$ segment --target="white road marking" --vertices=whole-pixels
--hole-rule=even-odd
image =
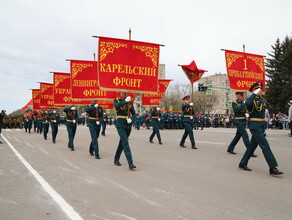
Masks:
[[[24,158],[13,146],[2,134],[1,135],[3,138],[7,143],[11,149],[30,172],[36,179],[50,196],[52,197],[64,212],[70,219],[79,220],[83,220],[83,219],[66,201],[47,183],[44,179]]]
[[[41,148],[39,148],[41,151],[47,155],[50,155],[48,152]]]
[[[5,129],[5,131],[12,131],[9,129]]]
[[[128,216],[124,214],[115,212],[111,212],[111,215],[118,217],[122,217],[129,220],[137,220],[135,218]]]
[[[21,142],[18,138],[14,137],[14,138],[17,142],[21,143]]]
[[[195,140],[195,142],[202,143],[210,144],[219,145],[227,145],[224,143],[215,142],[211,142],[201,141]]]
[[[10,139],[12,138],[8,135],[5,135]]]
[[[29,146],[29,147],[33,147],[31,144],[26,142],[25,144]]]

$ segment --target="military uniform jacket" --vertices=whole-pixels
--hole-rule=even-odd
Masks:
[[[74,119],[76,124],[78,119],[78,114],[77,110],[71,110],[71,107],[68,108],[66,108],[63,110],[66,114],[66,124],[70,124],[71,123],[72,125]]]
[[[42,115],[43,119],[42,122],[45,123],[49,123],[50,121],[49,115],[47,113],[43,113]]]
[[[135,110],[132,102],[126,102],[125,99],[121,98],[119,99],[115,99],[114,102],[114,106],[116,110],[117,116],[117,118],[115,126],[118,128],[132,129],[131,128],[131,124],[129,124],[127,123],[128,113],[128,108],[132,116],[135,116]]]
[[[60,122],[60,117],[59,113],[54,113],[52,112],[47,115],[49,115],[49,119],[51,124],[59,124]]]
[[[86,108],[86,111],[88,114],[87,126],[90,127],[100,126],[101,125],[103,118],[103,108],[100,106],[97,107],[97,108],[93,105],[89,106],[91,107]],[[96,121],[97,123],[98,120],[101,123],[98,125],[97,125]]]
[[[246,118],[245,114],[246,112],[246,108],[245,103],[244,103],[240,100],[237,99],[236,101],[232,102],[232,107],[234,111],[234,122],[235,126],[237,124],[245,124],[246,122]]]
[[[249,127],[252,129],[265,126],[265,115],[266,103],[264,99],[260,97],[253,93],[246,101],[245,104],[247,109],[247,113],[249,113],[250,125]]]
[[[153,110],[152,112],[151,110],[151,121],[152,125],[158,125],[159,123],[160,114],[159,113],[157,110]]]
[[[192,123],[192,121],[191,116],[194,115],[193,107],[189,104],[182,104],[183,118],[183,122],[188,122]]]

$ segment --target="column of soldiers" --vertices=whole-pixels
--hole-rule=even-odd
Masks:
[[[136,167],[133,163],[133,159],[129,143],[129,137],[131,133],[132,125],[139,129],[141,120],[146,123],[146,128],[152,125],[153,131],[149,138],[151,144],[156,134],[159,144],[162,144],[162,138],[160,133],[160,129],[185,129],[179,145],[181,147],[186,148],[185,144],[187,137],[189,137],[192,149],[198,149],[196,145],[193,130],[199,127],[203,130],[205,117],[202,113],[196,115],[193,109],[193,103],[191,103],[190,96],[183,97],[182,112],[162,112],[158,107],[154,107],[145,116],[141,116],[135,112],[130,96],[127,97],[125,92],[122,92],[120,98],[114,100],[114,105],[117,115],[115,125],[120,138],[114,158],[114,164],[121,167],[120,159],[121,153],[124,152],[130,170],[134,170]],[[234,155],[234,149],[240,138],[242,137],[246,147],[246,151],[239,164],[239,168],[246,171],[252,171],[247,165],[249,161],[250,157],[255,157],[254,152],[258,145],[262,150],[269,167],[269,173],[272,175],[280,175],[284,173],[277,169],[278,164],[274,155],[265,136],[265,115],[266,103],[262,96],[262,89],[263,85],[260,83],[255,83],[250,87],[251,96],[245,101],[242,93],[236,91],[237,100],[233,102],[233,107],[235,114],[235,123],[237,130],[235,137],[227,148],[227,152]],[[97,159],[100,159],[98,140],[101,129],[103,127],[102,135],[105,135],[105,126],[102,125],[108,120],[106,113],[99,105],[97,101],[93,101],[91,106],[87,107],[86,111],[88,115],[87,124],[91,137],[91,141],[89,147],[89,153]],[[34,121],[38,121],[36,123],[39,133],[43,133],[46,141],[50,123],[52,130],[52,137],[53,143],[55,143],[60,122],[60,116],[56,109],[52,109],[49,113],[47,111],[36,114],[29,110],[24,115],[25,132],[30,133]],[[70,106],[63,110],[66,114],[66,126],[68,134],[68,147],[71,151],[75,151],[74,138],[77,130],[78,112],[75,106]],[[252,136],[250,141],[245,129],[246,125],[246,113],[249,113],[249,128]],[[289,102],[291,107],[292,102]]]

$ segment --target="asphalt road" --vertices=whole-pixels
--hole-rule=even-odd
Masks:
[[[71,152],[67,147],[67,132],[65,126],[60,126],[57,138],[57,144],[52,143],[50,130],[48,140],[44,140],[41,135],[33,132],[29,134],[19,129],[2,130],[1,140],[5,143],[0,145],[0,219],[27,219],[31,220],[48,219],[103,219],[149,220],[158,219],[263,219],[292,219],[292,138],[288,136],[288,131],[272,130],[267,130],[267,138],[278,161],[280,170],[286,173],[279,177],[271,177],[268,172],[268,166],[260,149],[256,149],[257,158],[251,158],[248,165],[252,170],[251,172],[240,170],[238,164],[244,152],[245,148],[241,140],[235,149],[236,155],[228,154],[225,149],[235,134],[236,129],[208,128],[194,132],[198,150],[191,149],[189,139],[186,143],[187,148],[179,148],[179,142],[184,130],[165,130],[161,131],[163,145],[159,145],[156,137],[153,144],[148,142],[152,130],[142,129],[138,131],[133,129],[129,140],[136,170],[130,171],[123,153],[120,161],[123,165],[119,168],[113,164],[113,157],[119,140],[115,127],[108,125],[105,137],[100,136],[99,141],[101,161],[88,154],[88,148],[90,141],[89,129],[85,126],[79,126],[75,138],[75,151]]]

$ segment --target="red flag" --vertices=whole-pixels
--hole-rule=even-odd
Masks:
[[[43,108],[51,108],[55,107],[58,108],[62,108],[66,106],[64,106],[54,105],[53,88],[53,84],[49,83],[45,83],[41,82],[40,85],[40,106]]]
[[[70,60],[71,77],[70,79],[71,91],[71,95],[72,99],[84,100],[111,99],[115,99],[116,94],[115,90],[114,92],[109,91],[101,90],[98,85],[97,65],[97,61],[72,60]]]
[[[171,80],[159,79],[158,82],[158,93],[156,95],[152,94],[145,94],[145,92],[142,96],[142,105],[156,106],[159,105],[160,102]]]
[[[40,89],[32,89],[32,93],[33,107],[34,110],[43,110],[48,108],[42,108],[40,105]]]
[[[159,46],[161,45],[155,44],[135,41],[111,38],[100,37],[99,40],[98,52],[99,62],[98,66],[99,84],[100,88],[108,90],[122,91],[157,93],[159,58]]]
[[[229,82],[231,89],[238,91],[245,91],[249,89],[255,82],[261,82],[263,85],[263,91],[265,91],[265,69],[263,56],[235,51],[225,50],[226,65],[227,69],[228,76]]]
[[[33,104],[33,100],[31,99],[26,105],[21,108],[22,113],[24,111],[26,111],[24,110],[31,106],[32,108]]]
[[[53,83],[54,89],[53,87],[54,104],[63,104],[72,105],[70,104],[79,105],[86,105],[91,104],[91,101],[90,100],[86,100],[72,99],[71,97],[70,78],[70,73],[64,73],[54,72],[53,79],[54,82]]]
[[[207,70],[198,69],[196,64],[194,60],[188,65],[180,65],[188,78],[192,84],[200,79],[202,76],[206,71]]]

